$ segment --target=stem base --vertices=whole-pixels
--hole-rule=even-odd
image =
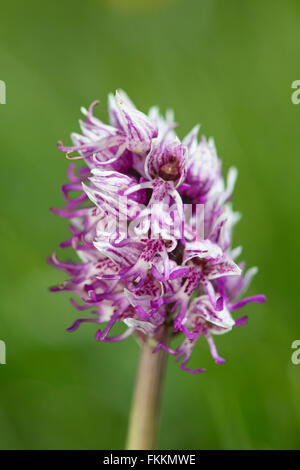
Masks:
[[[132,406],[130,417],[126,450],[154,450],[155,444],[159,417],[162,387],[166,366],[167,358],[167,354],[162,348],[153,354],[154,345],[149,337],[142,346]],[[167,344],[167,334],[165,333],[162,339],[165,344]]]

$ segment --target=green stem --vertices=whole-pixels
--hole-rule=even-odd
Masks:
[[[162,348],[153,354],[153,341],[149,337],[142,345],[141,353],[131,411],[129,424],[126,450],[153,450],[155,447],[158,425],[163,381],[165,374],[167,358],[167,354]],[[160,340],[167,345],[169,334],[167,328]]]

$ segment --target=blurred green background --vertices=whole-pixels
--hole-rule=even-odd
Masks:
[[[300,366],[291,364],[292,342],[300,337],[299,290],[299,135],[300,107],[291,103],[291,82],[300,78],[299,44],[300,40],[300,1],[180,0],[153,2],[79,0],[23,1],[12,0],[1,4],[0,51],[0,78],[7,84],[7,104],[0,107],[1,161],[1,293],[0,338],[7,344],[7,365],[0,365],[0,447],[12,449],[123,449],[139,348],[133,338],[118,344],[98,344],[94,338],[95,326],[87,324],[71,335],[65,331],[77,315],[65,294],[49,294],[47,288],[63,279],[63,275],[47,265],[45,259],[68,234],[67,222],[49,213],[49,206],[61,207],[63,202],[59,187],[66,179],[67,162],[56,147],[57,140],[70,143],[69,134],[77,130],[81,104],[87,106],[96,98],[103,104],[96,112],[105,119],[107,93],[120,87],[126,90],[137,106],[146,111],[153,104],[174,108],[181,138],[195,123],[201,122],[203,134],[214,136],[225,169],[234,164],[240,169],[233,207],[244,214],[235,232],[235,245],[243,244],[243,254],[248,266],[256,265],[261,268],[248,293],[265,293],[269,299],[265,305],[248,305],[243,311],[250,316],[248,325],[216,339],[219,351],[228,361],[222,366],[214,365],[204,340],[199,342],[191,361],[191,367],[207,367],[206,374],[195,376],[182,372],[170,357],[168,366],[158,447],[173,449],[294,449],[300,447]]]

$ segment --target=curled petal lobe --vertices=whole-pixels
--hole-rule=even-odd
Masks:
[[[226,361],[218,352],[214,339],[233,330],[232,335],[238,332],[235,328],[246,324],[248,316],[240,316],[236,311],[251,303],[263,303],[266,299],[264,295],[245,296],[246,291],[258,268],[245,270],[245,263],[239,261],[241,247],[232,247],[234,229],[241,215],[233,210],[232,202],[237,170],[231,167],[225,179],[222,174],[222,166],[213,139],[199,135],[200,126],[196,125],[182,141],[177,135],[173,111],[168,110],[164,116],[155,106],[146,114],[139,110],[121,89],[114,95],[108,95],[109,124],[95,117],[96,100],[88,109],[82,107],[83,118],[79,130],[71,134],[71,144],[65,145],[59,142],[58,147],[71,162],[67,171],[67,180],[61,187],[64,204],[62,208],[52,208],[51,212],[67,220],[70,233],[59,245],[66,257],[53,253],[48,260],[51,265],[64,273],[66,279],[49,289],[53,292],[69,291],[71,303],[77,315],[67,331],[75,331],[80,327],[92,330],[96,341],[108,343],[125,340],[133,334],[140,340],[148,336],[156,346],[153,353],[162,348],[173,357],[183,371],[195,374],[205,372],[203,368],[192,369],[189,362],[198,341],[206,341],[212,357],[218,365]],[[180,340],[176,348],[161,342],[161,332],[169,329],[171,342],[175,337]]]

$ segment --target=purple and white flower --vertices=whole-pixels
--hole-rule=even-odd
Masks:
[[[97,323],[95,336],[98,341],[107,342],[122,340],[133,334],[142,339],[151,336],[155,347],[153,353],[162,347],[180,362],[182,369],[194,373],[204,372],[203,368],[191,369],[186,365],[197,342],[204,335],[216,364],[225,362],[218,353],[213,338],[245,323],[247,317],[233,318],[232,314],[250,302],[265,302],[265,296],[242,297],[257,269],[252,267],[244,273],[244,263],[236,261],[242,248],[232,248],[232,233],[240,215],[232,210],[231,200],[237,173],[234,168],[230,169],[225,184],[221,170],[221,164],[213,140],[203,137],[198,141],[199,126],[195,127],[181,142],[175,132],[176,124],[171,110],[163,118],[157,107],[151,108],[148,115],[138,110],[123,91],[118,90],[115,96],[109,95],[109,123],[105,124],[94,116],[95,101],[88,110],[82,109],[86,120],[80,121],[81,133],[72,134],[72,146],[66,147],[59,143],[59,147],[69,159],[83,162],[75,174],[75,163],[70,164],[67,174],[69,182],[62,186],[62,193],[66,203],[63,209],[51,209],[55,214],[70,220],[70,237],[59,245],[61,249],[72,248],[79,261],[60,261],[55,253],[48,259],[51,264],[67,274],[68,278],[50,290],[73,292],[71,302],[77,310],[84,313],[67,329],[72,332],[83,323]],[[171,338],[181,336],[183,340],[176,350],[160,342],[162,328],[169,329]],[[204,211],[202,231],[195,223],[196,205],[202,205]],[[111,332],[116,322],[124,325],[124,331],[116,336]]]

